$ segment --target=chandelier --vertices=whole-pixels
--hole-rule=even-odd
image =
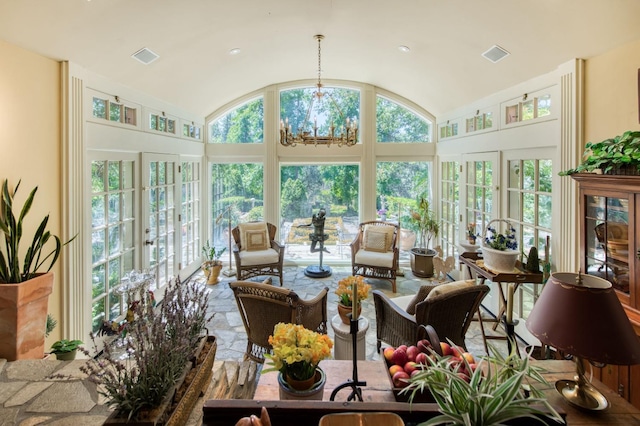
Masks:
[[[324,38],[323,34],[313,36],[318,42],[318,81],[316,85],[317,89],[313,93],[309,107],[301,126],[294,133],[288,118],[280,121],[280,143],[285,146],[295,146],[298,144],[311,145],[328,145],[336,144],[340,147],[344,145],[351,146],[357,144],[358,124],[356,119],[351,120],[344,117],[341,110],[329,92],[322,92],[321,73],[321,42]],[[340,123],[336,126],[333,121],[329,127],[327,135],[319,135],[318,132],[317,118],[314,117],[313,126],[309,127],[309,123],[310,115],[316,100],[319,104],[326,95],[336,109],[340,117]]]

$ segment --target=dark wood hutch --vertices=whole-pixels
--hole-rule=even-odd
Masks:
[[[571,176],[579,183],[580,211],[580,264],[581,272],[601,277],[611,282],[637,334],[640,335],[640,289],[638,285],[638,275],[640,275],[640,230],[640,182],[640,176],[587,174],[575,174]],[[608,365],[601,368],[595,368],[594,375],[604,383],[629,401],[635,406],[640,408],[640,365],[630,366],[620,366]],[[594,335],[594,345],[598,338]]]

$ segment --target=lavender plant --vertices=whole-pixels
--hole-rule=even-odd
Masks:
[[[143,297],[135,307],[134,318],[128,325],[125,356],[119,356],[112,344],[105,344],[101,355],[95,359],[90,359],[82,369],[93,383],[98,384],[98,392],[106,398],[108,405],[114,407],[124,418],[144,418],[146,412],[160,405],[172,389],[194,355],[206,323],[211,320],[212,315],[207,316],[208,294],[203,287],[194,282],[176,280],[168,284],[163,301],[156,308],[149,297]]]

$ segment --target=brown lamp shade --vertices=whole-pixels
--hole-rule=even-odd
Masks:
[[[628,365],[640,363],[640,341],[622,307],[610,282],[595,276],[563,272],[558,272],[551,275],[526,321],[526,325],[529,331],[542,342],[565,352],[591,361],[617,365]],[[576,282],[580,276],[581,284]]]

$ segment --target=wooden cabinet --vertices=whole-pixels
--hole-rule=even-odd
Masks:
[[[640,335],[640,285],[638,281],[640,273],[640,263],[638,259],[640,242],[640,176],[581,174],[571,175],[579,184],[580,208],[580,266],[581,272],[601,277],[611,282],[637,334]],[[609,387],[640,409],[640,366],[623,366],[607,365],[601,368],[594,369],[594,375]]]

